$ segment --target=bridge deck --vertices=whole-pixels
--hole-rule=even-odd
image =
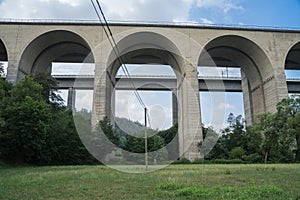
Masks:
[[[154,90],[165,91],[176,90],[177,86],[177,81],[175,76],[154,76],[141,75],[137,76],[133,76],[129,79],[128,77],[124,76],[116,76],[116,84],[115,88],[118,90],[133,90],[132,82],[137,90]],[[242,92],[241,77],[210,77],[198,76],[199,87],[199,91],[215,91],[238,92]],[[78,75],[80,76],[72,75],[54,75],[53,77],[57,79],[59,83],[58,88],[61,89],[68,89],[70,88],[88,90],[93,90],[94,86],[94,75]],[[294,79],[292,80],[287,80],[288,90],[291,93],[300,93],[300,79]]]

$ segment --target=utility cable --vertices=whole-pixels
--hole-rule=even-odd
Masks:
[[[98,0],[96,0],[96,1],[98,8],[97,10],[97,8],[93,0],[91,0],[91,2],[98,18],[108,39],[111,46],[113,50],[115,55],[116,55],[117,59],[121,65],[121,67],[124,73],[129,79],[132,86],[134,90],[134,94],[136,97],[138,101],[143,108],[146,108],[146,106],[140,95],[137,90],[130,74],[123,59],[120,55],[120,51],[115,40],[112,32],[107,21],[101,6]],[[149,123],[150,129],[151,127],[150,121],[150,116],[147,111],[147,116]],[[102,20],[100,15],[98,9],[99,9],[102,16],[103,20]],[[104,20],[104,24],[103,22]]]
[[[144,109],[146,107],[134,84],[134,83],[131,79],[130,73],[129,72],[123,59],[120,55],[120,51],[119,50],[116,42],[114,38],[111,30],[109,26],[103,11],[100,4],[98,0],[96,0],[97,4],[103,18],[104,22],[104,23],[103,22],[98,11],[93,1],[93,6],[102,25],[106,35],[109,41],[118,60],[121,65],[121,67],[126,76],[129,78],[130,82],[133,87],[134,91],[134,93],[138,101]],[[103,25],[105,23],[105,24],[107,31]]]

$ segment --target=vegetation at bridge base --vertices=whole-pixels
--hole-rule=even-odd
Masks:
[[[93,140],[94,142],[91,141],[89,146],[95,146],[90,150],[101,160],[104,158],[106,154],[110,152],[117,151],[123,162],[127,163],[144,164],[145,142],[144,136],[145,130],[144,126],[138,122],[133,122],[127,119],[123,118],[116,118],[115,126],[113,127],[111,123],[107,117],[100,121],[93,135],[96,136]],[[169,129],[162,131],[154,130],[147,127],[147,153],[155,152],[153,154],[149,154],[149,162],[156,162],[168,160],[172,160],[178,149],[177,133],[178,127],[177,123]],[[97,148],[97,151],[92,150]],[[102,151],[105,154],[101,154]],[[178,157],[178,153],[177,155],[176,160]],[[171,140],[173,142],[170,144]],[[114,145],[109,144],[113,143]]]
[[[210,131],[215,133],[215,137],[219,139],[212,150],[205,157],[205,162],[218,163],[262,163],[260,162],[269,163],[285,163],[300,162],[300,98],[287,98],[279,102],[277,106],[277,112],[273,113],[265,113],[258,116],[255,124],[246,128],[244,119],[240,116],[229,115],[227,122],[229,126],[222,130],[220,136],[214,132],[212,127],[203,128],[204,138],[206,137],[206,133]]]
[[[89,154],[77,133],[78,129],[86,135],[96,134],[90,127],[91,113],[84,110],[78,113],[74,117],[79,124],[75,127],[72,112],[64,107],[62,98],[56,93],[55,89],[57,82],[46,74],[37,74],[33,76],[27,76],[14,86],[0,77],[0,163],[40,165],[99,164],[99,162]],[[287,98],[278,103],[276,113],[266,113],[258,116],[254,125],[246,128],[244,119],[240,116],[228,115],[228,127],[222,130],[220,136],[211,127],[203,127],[203,137],[207,143],[200,143],[198,147],[207,152],[204,160],[193,162],[198,163],[285,163],[300,162],[300,98]],[[118,123],[112,127],[107,117],[100,121],[96,130],[103,130],[110,141],[123,150],[134,153],[144,153],[144,126],[136,122],[117,118]],[[148,152],[153,152],[167,145],[166,149],[169,160],[176,160],[178,156],[178,123],[169,129],[164,131],[148,130]],[[182,158],[174,163],[188,164],[192,162]],[[95,145],[99,152],[103,146]],[[99,153],[99,157],[105,157]],[[153,160],[158,158],[149,158]]]
[[[90,155],[81,142],[76,130],[73,119],[72,112],[64,107],[61,97],[55,93],[55,89],[50,89],[55,87],[56,82],[52,79],[50,75],[42,74],[38,74],[34,76],[27,76],[14,86],[0,77],[0,100],[1,104],[0,111],[0,161],[8,164],[17,165],[22,165],[26,164],[33,165],[56,165],[87,164],[100,163]]]
[[[85,110],[78,112],[73,116],[72,111],[66,108],[62,99],[55,89],[58,83],[48,74],[38,73],[34,75],[26,76],[14,86],[0,77],[0,100],[1,104],[0,111],[0,161],[6,163],[14,165],[63,165],[86,164],[99,164],[99,160],[103,159],[108,151],[112,150],[110,145],[106,145],[102,142],[105,138],[99,132],[103,131],[108,139],[117,146],[128,152],[137,153],[141,153],[145,152],[144,145],[144,127],[137,122],[133,122],[123,119],[118,121],[129,128],[129,134],[117,125],[114,129],[107,117],[100,121],[95,130],[91,129],[91,113]],[[177,125],[170,129],[156,134],[155,130],[149,129],[147,131],[150,136],[147,140],[148,144],[148,152],[152,152],[160,149],[170,142],[177,135]],[[87,150],[81,141],[90,142],[91,149]],[[96,159],[87,151],[97,152]],[[175,148],[172,145],[170,151],[174,152]],[[131,135],[135,127],[135,133]],[[82,133],[79,137],[78,131]],[[74,120],[77,122],[76,127]],[[153,160],[155,158],[148,158]]]

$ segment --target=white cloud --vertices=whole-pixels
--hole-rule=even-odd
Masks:
[[[154,0],[150,1],[140,0],[129,0],[125,1],[117,0],[102,0],[100,2],[108,20],[149,21],[187,21],[189,16],[189,12],[195,0],[176,0],[168,1]],[[39,18],[62,19],[97,19],[91,2],[86,0],[25,0],[27,1],[19,0],[4,0],[0,5],[1,18]]]
[[[70,5],[74,7],[80,5],[80,0],[39,0],[40,2],[53,3],[58,3],[56,2],[63,4]]]
[[[168,122],[171,122],[172,112],[171,109],[158,104],[154,105],[152,105],[149,109],[149,113],[150,117],[151,125],[152,128],[162,130],[166,129],[170,127],[170,123]]]
[[[194,1],[195,0],[176,0],[168,1],[154,0],[150,1],[140,0],[129,0],[125,1],[115,0],[102,0],[103,8],[109,19],[118,20],[125,20],[136,21],[134,20],[143,21],[184,21],[188,20],[189,15],[189,11]]]
[[[8,0],[4,0],[0,5],[0,12],[2,18],[18,18],[16,19],[25,18],[38,18],[61,19],[95,19],[96,15],[92,11],[92,7],[89,1],[79,0],[25,0],[27,1],[19,0],[10,1]]]
[[[84,108],[85,109],[91,111],[92,109],[93,93],[93,91],[91,90],[76,90],[75,104],[75,108],[80,111],[80,110]]]
[[[208,19],[204,18],[200,18],[201,22],[201,23],[208,24],[213,24],[214,22]]]
[[[224,13],[228,13],[231,10],[244,10],[244,8],[236,3],[236,1],[230,0],[197,0],[197,6],[200,8],[205,8],[214,9],[216,8],[223,11]]]
[[[172,94],[170,94],[163,92],[159,92],[142,91],[138,92],[149,110],[150,120],[151,118],[151,128],[162,130],[170,127],[172,122],[172,111],[170,105],[172,99],[166,98]],[[116,92],[116,107],[115,112],[116,116],[121,117],[127,118],[133,121],[138,121],[142,124],[144,124],[144,114],[143,109],[135,97],[132,91],[120,91],[122,90]]]
[[[235,109],[235,107],[234,106],[227,103],[222,103],[224,102],[220,103],[219,104],[217,107],[218,110],[225,111],[229,109]]]

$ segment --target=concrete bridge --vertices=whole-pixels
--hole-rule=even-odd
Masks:
[[[179,146],[180,155],[192,160],[202,157],[198,152],[197,143],[202,140],[199,98],[199,83],[197,72],[197,66],[226,67],[240,67],[242,71],[241,86],[243,94],[246,120],[248,124],[252,124],[256,115],[263,112],[274,112],[278,101],[288,96],[288,83],[297,91],[298,86],[292,81],[287,82],[284,69],[300,69],[300,30],[292,30],[222,27],[183,25],[135,24],[116,23],[110,24],[117,46],[111,46],[100,24],[95,23],[71,22],[6,22],[0,22],[0,60],[8,62],[8,69],[7,80],[15,83],[25,75],[35,73],[39,71],[50,71],[52,62],[73,62],[95,63],[95,67],[93,107],[93,124],[105,116],[113,116],[114,87],[116,86],[116,74],[121,65],[121,60],[127,64],[166,64],[172,67],[176,75],[176,94],[178,102]]]

